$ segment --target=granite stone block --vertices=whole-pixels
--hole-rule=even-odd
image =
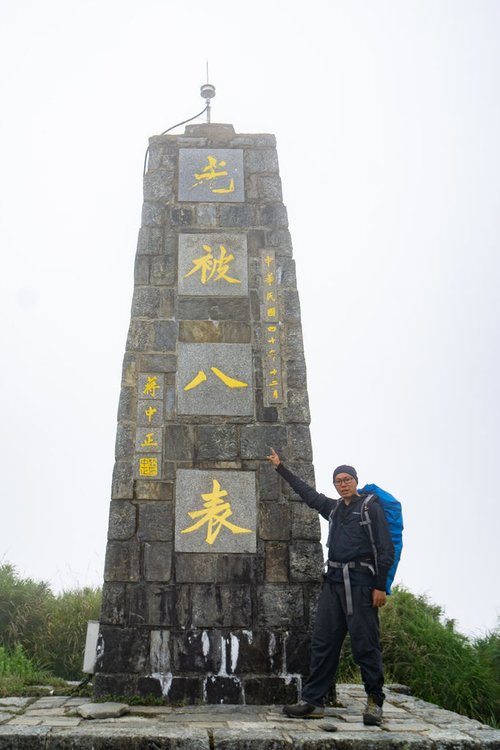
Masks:
[[[305,362],[299,354],[296,358],[287,360],[286,365],[286,383],[289,388],[294,389],[298,389],[303,388],[307,382],[307,374]]]
[[[210,471],[179,469],[177,472],[175,508],[175,548],[177,552],[252,553],[256,551],[257,498],[256,500],[255,472],[214,470]]]
[[[171,635],[171,631],[165,629],[161,630],[152,630],[150,636],[150,668],[152,673],[162,674],[166,674],[171,671],[171,655],[170,651]]]
[[[279,497],[280,491],[280,478],[274,467],[267,462],[265,463],[259,463],[258,472],[258,478],[259,494],[260,500],[275,500]]]
[[[137,407],[136,398],[136,389],[130,386],[122,386],[120,394],[118,410],[118,421],[132,421],[135,417]]]
[[[290,505],[291,519],[291,534],[293,539],[299,539],[317,541],[321,540],[321,529],[319,515],[316,511],[310,508],[304,503],[293,503]]]
[[[223,321],[222,326],[223,331],[222,340],[225,343],[251,343],[252,330],[250,325],[247,323],[236,321]]]
[[[270,541],[265,544],[265,580],[269,583],[285,583],[289,581],[288,564],[288,545],[282,542]]]
[[[203,680],[199,677],[174,677],[172,681],[168,696],[169,701],[174,704],[180,704],[195,705],[203,701]]]
[[[190,344],[178,343],[178,366],[177,405],[179,414],[214,415],[249,415],[253,413],[252,354],[250,345],[240,344]]]
[[[135,425],[131,422],[120,421],[117,426],[115,449],[115,458],[118,460],[127,457],[131,457],[134,451]]]
[[[283,320],[286,322],[290,321],[294,322],[299,321],[301,316],[300,311],[300,303],[298,293],[292,289],[284,289],[282,295],[284,312],[283,310]]]
[[[150,501],[143,503],[138,503],[138,527],[137,538],[143,541],[171,541],[173,533],[173,510],[172,503],[167,501]]]
[[[293,424],[289,429],[289,455],[290,459],[295,460],[312,461],[312,447],[309,427],[301,424]]]
[[[135,260],[134,269],[134,281],[135,285],[141,286],[149,284],[150,264],[150,258],[146,255],[143,256],[137,255]]]
[[[265,677],[246,677],[244,681],[245,695],[245,703],[248,705],[261,705],[290,704],[296,702],[299,685],[297,677],[288,678],[282,677],[267,676]]]
[[[252,227],[255,223],[255,216],[254,207],[251,205],[232,206],[224,205],[219,207],[219,225],[222,227],[230,227],[241,228]]]
[[[245,149],[244,158],[245,169],[247,174],[260,173],[273,173],[278,172],[279,169],[277,153],[275,149]]]
[[[221,342],[223,337],[223,327],[218,321],[198,320],[181,320],[179,326],[179,341],[185,343],[212,343]]]
[[[190,596],[189,587],[161,586],[155,586],[151,585],[148,589],[148,624],[154,627],[185,628],[191,626],[190,609]]]
[[[264,227],[282,227],[286,228],[288,225],[288,220],[286,207],[281,203],[274,203],[272,204],[265,204],[259,207],[258,211],[257,222],[260,225]]]
[[[95,674],[92,681],[94,694],[96,698],[106,697],[111,695],[127,697],[131,697],[137,695],[138,686],[138,679],[137,675],[128,673],[118,674],[108,673],[110,674]]]
[[[149,227],[145,226],[140,229],[138,239],[137,252],[138,256],[143,255],[157,255],[162,252],[163,244],[163,230],[159,227]]]
[[[176,279],[176,273],[177,265],[175,257],[172,255],[162,255],[152,257],[150,263],[150,283],[159,286],[174,286]],[[158,313],[155,317],[160,317]]]
[[[216,578],[217,562],[217,555],[200,553],[196,554],[184,553],[177,553],[175,560],[175,577],[176,583],[204,583],[215,582]]]
[[[177,358],[175,354],[171,353],[157,353],[155,354],[149,353],[139,355],[139,366],[142,371],[147,371],[151,373],[171,373],[176,371],[177,365]]]
[[[134,487],[134,500],[165,500],[169,501],[173,499],[173,483],[170,481],[136,480]]]
[[[263,572],[264,564],[260,556],[249,554],[218,554],[216,557],[216,581],[219,583],[234,583],[253,584],[263,581],[264,571]]]
[[[161,351],[166,351],[175,352],[178,334],[178,326],[177,322],[168,320],[160,320],[153,323],[154,331],[154,336],[153,349]]]
[[[104,645],[100,671],[111,673],[124,673],[128,672],[137,673],[144,671],[149,661],[149,632],[135,628],[121,628],[105,625],[101,629]]]
[[[234,234],[227,233],[207,234],[203,233],[191,234],[179,235],[178,290],[180,295],[199,296],[246,296],[248,292],[248,269],[246,237],[244,233]]]
[[[307,674],[309,670],[310,659],[311,636],[310,631],[302,631],[296,629],[287,633],[285,640],[284,652],[286,662],[284,671],[293,674]]]
[[[221,425],[202,425],[195,428],[195,454],[196,460],[211,460],[218,461],[235,459],[238,455],[238,438],[237,429],[235,425],[225,423]]]
[[[224,677],[216,675],[211,675],[206,678],[204,688],[207,704],[214,704],[228,703],[233,704],[239,704],[243,703],[242,686],[240,680],[235,677]]]
[[[289,526],[290,508],[288,503],[279,503],[275,502],[261,502],[259,510],[259,537],[265,540],[289,540],[290,532]]]
[[[289,585],[269,584],[258,588],[257,593],[258,623],[259,627],[275,627],[288,629],[292,621],[296,628],[304,624],[304,601],[302,589],[299,585]]]
[[[243,162],[243,151],[239,149],[215,149],[179,148],[179,176],[178,193],[179,201],[230,202],[241,202],[245,201]]]
[[[107,581],[103,583],[102,594],[102,600],[100,618],[100,622],[103,624],[125,625],[125,584]]]
[[[272,203],[276,203],[282,201],[282,193],[281,180],[278,175],[259,175],[257,178],[257,188],[260,201]]]
[[[141,628],[147,620],[148,606],[148,587],[142,582],[127,584],[125,596],[125,613],[126,611],[125,625],[132,628]]]
[[[194,428],[188,425],[174,424],[168,424],[164,429],[165,458],[172,460],[187,461],[193,459],[195,450],[194,441]]]
[[[176,207],[171,209],[170,216],[170,222],[171,226],[176,227],[181,227],[192,226],[194,223],[194,212],[192,208],[184,207]]]
[[[129,499],[133,498],[134,487],[133,470],[133,466],[131,460],[122,461],[124,460],[115,462],[113,472],[111,494],[112,499]]]
[[[270,452],[270,447],[272,447],[280,454],[285,451],[287,442],[286,427],[282,425],[248,425],[241,428],[241,455],[243,459],[266,459]]]
[[[162,203],[144,202],[142,209],[142,218],[141,222],[143,228],[151,228],[160,229],[164,222],[165,212],[165,208]],[[153,254],[157,254],[156,249]]]
[[[198,227],[212,228],[217,226],[217,210],[215,205],[201,203],[196,206],[196,223]]]
[[[192,624],[194,628],[217,627],[246,627],[252,622],[252,605],[249,585],[241,584],[235,585],[193,584],[192,589]]]
[[[172,561],[173,545],[169,542],[146,542],[144,545],[144,578],[148,581],[169,582],[172,574]]]
[[[320,542],[306,541],[298,541],[290,544],[290,580],[298,582],[316,581],[320,581],[323,572],[322,557],[322,548]]]
[[[129,539],[134,535],[136,528],[136,518],[137,514],[135,505],[125,500],[112,500],[110,504],[109,522],[108,529],[108,539],[119,540],[125,540]]]
[[[310,424],[310,415],[307,391],[305,389],[295,390],[289,389],[287,392],[287,407],[284,408],[283,412],[285,420],[289,423]]]
[[[153,349],[154,337],[154,331],[152,322],[140,319],[132,319],[130,325],[126,345],[128,350],[137,351],[145,351]]]
[[[110,540],[107,545],[104,570],[104,581],[139,581],[140,571],[139,563],[140,559],[139,545],[135,538],[125,541],[120,541]]]
[[[202,675],[208,672],[219,672],[221,665],[221,646],[225,649],[225,639],[220,635],[220,631],[202,631],[190,630],[186,632],[175,632],[172,637],[172,670],[174,674],[191,673]]]
[[[171,200],[173,196],[174,176],[173,171],[162,168],[149,173],[144,176],[143,187],[144,201],[167,201]]]

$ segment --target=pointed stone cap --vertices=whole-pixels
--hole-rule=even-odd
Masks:
[[[207,137],[230,137],[235,135],[234,126],[230,124],[212,123],[204,123],[202,124],[192,124],[186,126],[184,135],[190,136]]]

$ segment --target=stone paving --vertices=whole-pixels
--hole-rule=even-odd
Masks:
[[[478,722],[407,695],[388,689],[382,728],[362,725],[361,714],[365,700],[361,685],[343,685],[338,687],[338,696],[343,707],[326,709],[325,719],[295,720],[283,716],[280,706],[217,705],[179,706],[127,706],[125,715],[102,719],[85,719],[78,713],[79,709],[90,702],[88,698],[61,696],[37,698],[0,698],[0,750],[168,750],[284,750],[318,750],[329,748],[344,750],[369,750],[376,748],[391,750],[469,750],[473,748],[500,749],[500,731]],[[114,708],[104,703],[99,705],[103,709]]]

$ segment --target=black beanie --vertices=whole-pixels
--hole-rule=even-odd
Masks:
[[[351,466],[347,465],[340,465],[334,470],[333,475],[333,482],[336,476],[341,473],[346,473],[353,477],[357,483],[358,481],[358,477],[355,468]]]

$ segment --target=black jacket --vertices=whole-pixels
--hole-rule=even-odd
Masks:
[[[373,561],[373,550],[366,527],[360,525],[361,517],[361,507],[367,494],[354,496],[348,506],[341,502],[334,516],[329,541],[329,560],[342,563],[353,561]],[[378,571],[375,576],[358,570],[352,570],[350,576],[352,585],[368,585],[385,592],[387,575],[394,559],[394,547],[385,514],[375,497],[370,504],[369,513],[377,553]],[[290,471],[281,462],[277,468],[278,473],[284,478],[308,506],[318,511],[327,521],[332,510],[337,507],[337,499],[332,499],[317,491]],[[343,582],[342,570],[329,567],[327,576],[336,582]]]

